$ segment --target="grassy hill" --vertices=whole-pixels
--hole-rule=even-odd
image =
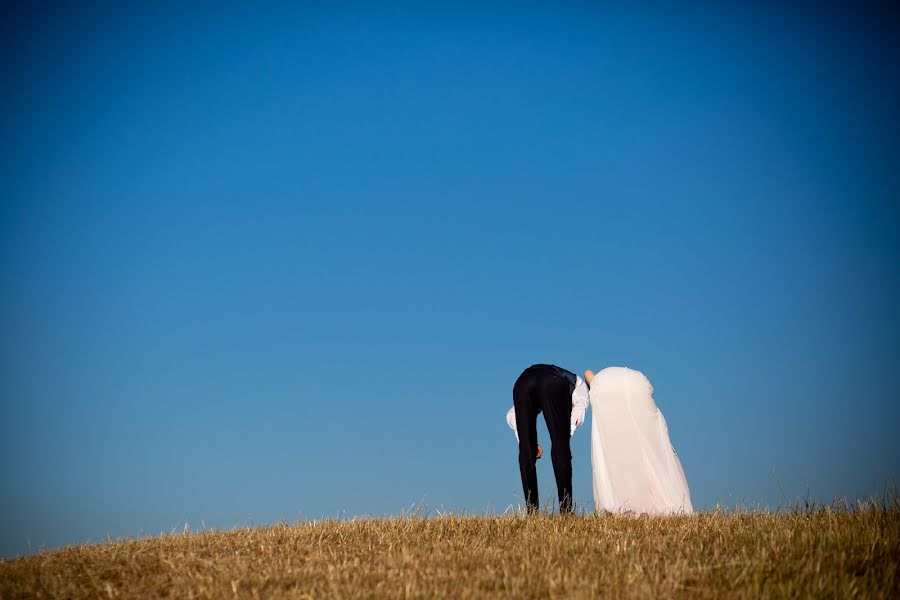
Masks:
[[[234,598],[379,597],[673,597],[900,597],[900,508],[895,501],[891,506],[870,504],[847,509],[821,508],[783,513],[722,511],[667,518],[592,515],[567,517],[545,515],[492,517],[454,516],[319,521],[217,532],[191,533],[70,547],[0,562],[0,597],[71,598]]]

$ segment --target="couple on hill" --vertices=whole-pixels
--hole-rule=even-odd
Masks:
[[[519,445],[519,463],[524,494],[529,513],[539,509],[536,461],[544,453],[537,441],[537,415],[542,412],[550,435],[552,463],[557,485],[561,513],[573,512],[570,438],[584,421],[589,403],[593,410],[591,450],[594,504],[597,511],[625,512],[658,514],[691,513],[692,507],[687,482],[679,459],[670,443],[666,421],[653,400],[651,383],[641,372],[623,367],[609,367],[596,374],[589,370],[581,377],[556,365],[536,364],[526,369],[518,378],[513,388],[513,407],[507,412],[507,422],[516,434]]]

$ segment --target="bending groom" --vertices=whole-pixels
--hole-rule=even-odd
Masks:
[[[542,412],[550,435],[552,463],[558,490],[560,513],[569,513],[573,512],[572,487],[572,469],[570,439],[574,432],[584,421],[589,401],[588,387],[582,378],[569,371],[553,365],[538,364],[530,366],[519,376],[513,388],[513,407],[507,412],[507,422],[516,434],[519,445],[519,463],[524,494],[529,514],[539,509],[539,500],[536,461],[543,454],[537,442],[537,415]]]

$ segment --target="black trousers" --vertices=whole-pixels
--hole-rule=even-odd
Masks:
[[[558,369],[550,365],[535,365],[525,370],[516,381],[513,390],[513,396],[519,440],[519,463],[524,494],[529,513],[540,508],[536,467],[537,441],[537,415],[542,412],[550,435],[552,463],[558,491],[560,513],[571,512],[573,508],[572,493],[572,459],[570,445],[570,425],[572,406],[572,390],[568,381],[560,375]]]

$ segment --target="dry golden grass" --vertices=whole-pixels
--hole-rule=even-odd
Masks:
[[[784,513],[718,511],[670,518],[599,515],[575,516],[452,516],[320,521],[217,532],[192,533],[71,547],[0,562],[0,598],[134,598],[157,597],[188,598],[423,597],[676,597],[900,597],[900,507],[895,503],[858,506],[851,509],[820,508]]]

